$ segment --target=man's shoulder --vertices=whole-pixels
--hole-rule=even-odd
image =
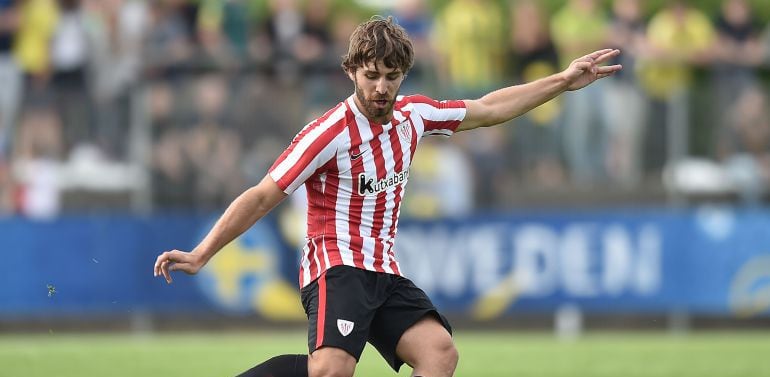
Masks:
[[[413,104],[434,104],[438,102],[434,99],[425,95],[419,94],[413,94],[409,95],[402,95],[396,98],[395,109],[409,109],[414,107]]]
[[[350,111],[345,105],[344,101],[329,109],[320,116],[308,122],[296,135],[292,141],[294,143],[306,138],[314,140],[327,142],[334,139],[346,127],[351,116],[348,115]]]
[[[433,101],[433,99],[425,95],[421,94],[412,94],[408,95],[399,95],[396,100],[397,103],[411,103],[416,102]]]
[[[346,105],[344,100],[326,111],[320,116],[309,122],[307,126],[324,125],[327,127],[340,126],[344,124],[346,120],[350,118],[352,114],[352,112]]]
[[[396,101],[395,109],[409,111],[416,110],[419,112],[421,108],[424,111],[433,111],[428,109],[444,109],[465,108],[464,100],[439,100],[420,94],[411,95],[399,96]],[[426,106],[415,106],[417,105],[428,105]]]

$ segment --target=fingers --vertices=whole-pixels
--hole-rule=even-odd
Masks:
[[[603,50],[598,50],[586,55],[576,59],[575,62],[587,62],[592,63],[596,61],[597,59],[603,55],[612,51],[612,49],[601,49]]]
[[[616,49],[601,49],[603,50],[598,50],[582,57],[576,60],[576,62],[585,62],[593,64],[600,64],[620,54],[620,50]]]
[[[616,64],[618,65],[605,66],[597,67],[596,72],[599,75],[606,75],[614,73],[621,70],[622,69],[622,65]]]
[[[622,65],[614,65],[610,66],[600,67],[597,70],[597,78],[601,79],[602,78],[610,76],[619,71],[622,69]]]
[[[612,56],[616,56],[620,51],[616,49],[607,49],[603,49],[595,51],[583,57],[597,62],[605,61],[604,60]]]
[[[178,262],[185,262],[186,260],[187,254],[177,250],[167,251],[159,255],[156,260],[154,267],[154,276],[162,275],[169,284],[173,281],[170,275],[170,270],[172,271],[178,269],[174,267]]]
[[[589,71],[595,74],[599,75],[607,73],[613,73],[622,69],[622,66],[618,64],[609,66],[602,66],[598,65],[609,59],[618,55],[620,51],[616,49],[603,49],[605,50],[600,50],[577,60],[573,63],[575,68],[582,71]]]
[[[157,276],[161,274],[161,267],[165,262],[169,260],[171,252],[167,251],[159,255],[156,259],[156,261],[154,265],[154,276]]]
[[[161,272],[167,283],[170,284],[174,281],[171,277],[169,270],[169,266],[171,263],[167,260],[162,263],[161,268]]]
[[[594,59],[596,63],[602,63],[606,61],[619,55],[620,54],[620,50],[616,49],[604,49],[606,50],[601,50],[594,53],[592,55],[596,54],[599,55],[594,58]]]
[[[161,267],[162,263],[167,260],[168,256],[167,255],[168,252],[164,252],[157,257],[154,266],[154,276],[157,277],[161,272]]]

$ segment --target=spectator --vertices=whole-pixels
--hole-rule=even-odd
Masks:
[[[273,72],[281,83],[294,84],[299,80],[300,66],[294,45],[302,35],[305,21],[304,16],[296,0],[269,0],[269,6],[270,12],[266,21],[266,35],[268,36],[271,50],[271,61]]]
[[[0,218],[13,213],[14,211],[14,203],[13,199],[14,189],[14,184],[10,170],[10,165],[5,159],[0,159]]]
[[[58,11],[55,0],[28,0],[21,2],[19,26],[15,43],[15,56],[22,69],[27,76],[28,88],[35,92],[44,91],[47,87],[50,74],[50,49],[51,37],[57,24],[58,18]]]
[[[200,78],[196,85],[195,107],[197,111],[197,121],[188,132],[183,148],[194,170],[195,180],[194,189],[196,193],[195,202],[198,208],[207,210],[216,209],[228,203],[243,190],[245,183],[239,164],[242,154],[242,146],[240,138],[226,118],[229,88],[227,80],[223,74],[211,73]]]
[[[64,149],[61,120],[57,111],[49,105],[36,103],[23,111],[20,118],[19,127],[14,146],[13,178],[16,183],[14,198],[15,202],[14,206],[25,216],[47,219],[53,217],[59,213],[61,205],[61,191],[59,175]]]
[[[337,99],[343,97],[349,93],[349,79],[339,70],[338,57],[344,55],[347,51],[350,35],[356,26],[361,20],[359,15],[349,9],[343,11],[335,12],[330,27],[330,35],[331,39],[329,47],[329,53],[334,59],[327,77],[326,88],[326,97],[324,101],[327,107],[336,103]],[[311,111],[323,111],[324,107],[311,109]]]
[[[642,177],[642,143],[644,139],[647,110],[647,100],[634,73],[639,58],[646,45],[646,27],[641,8],[642,0],[614,0],[612,7],[612,21],[610,27],[610,46],[624,51],[614,64],[623,64],[624,69],[605,82],[606,97],[605,106],[608,116],[608,140],[606,162],[609,179],[625,187],[631,187],[637,184]]]
[[[293,45],[294,55],[302,66],[305,106],[312,108],[323,105],[328,98],[327,79],[327,72],[339,73],[338,67],[336,63],[337,57],[330,54],[331,34],[329,27],[331,10],[330,0],[316,0],[308,3],[304,11],[304,22],[302,31]]]
[[[764,68],[770,67],[770,24],[770,23],[766,26],[761,39],[761,44],[757,53],[760,58],[761,64]]]
[[[3,82],[0,86],[0,165],[7,156],[10,142],[13,137],[14,126],[16,121],[16,113],[21,99],[23,87],[21,70],[13,54],[14,41],[20,26],[20,2],[16,0],[0,0],[0,82]]]
[[[492,0],[452,0],[436,18],[433,31],[435,38],[433,45],[437,55],[440,82],[450,86],[444,90],[445,95],[461,98],[477,98],[503,80],[503,57],[505,53],[504,26],[503,13]],[[475,204],[481,207],[492,207],[508,188],[510,181],[510,172],[506,170],[504,153],[507,130],[502,127],[489,130],[490,132],[459,135],[456,142],[469,154],[476,174],[475,181],[485,183],[478,185],[475,194]]]
[[[80,144],[90,144],[94,142],[96,136],[92,116],[93,109],[91,92],[88,87],[93,78],[90,74],[94,56],[94,40],[96,36],[93,29],[89,28],[89,22],[87,12],[81,0],[60,0],[59,18],[51,38],[51,50],[52,86],[55,94],[57,110],[60,114],[64,132],[65,142],[68,148],[74,148]]]
[[[604,164],[606,153],[607,123],[607,115],[603,108],[605,82],[600,82],[584,91],[567,93],[564,97],[565,105],[562,138],[565,149],[565,155],[571,177],[574,183],[579,185],[594,184],[604,179],[606,175]],[[595,50],[607,46],[609,26],[606,17],[596,0],[570,0],[551,18],[551,32],[564,69],[582,51]]]
[[[521,173],[522,184],[527,185],[555,187],[564,183],[564,171],[559,152],[558,126],[562,103],[561,98],[556,98],[534,109],[515,120],[516,124],[513,130],[513,141],[511,151],[514,169]],[[510,58],[513,76],[517,83],[530,82],[557,72],[559,67],[558,56],[550,36],[546,15],[540,4],[534,0],[516,0],[510,10],[511,25],[510,34]]]
[[[221,27],[225,36],[231,47],[236,57],[240,59],[246,59],[248,56],[248,48],[250,29],[250,23],[248,7],[248,0],[228,0],[223,2]]]
[[[660,170],[666,162],[671,163],[683,158],[688,154],[689,124],[689,89],[692,84],[693,66],[702,66],[707,63],[715,38],[713,27],[704,13],[689,6],[685,0],[670,0],[665,7],[656,13],[650,21],[647,31],[648,48],[637,71],[641,76],[640,81],[647,94],[651,96],[650,125],[647,134],[645,149],[649,169],[654,172]]]
[[[304,11],[304,20],[302,30],[298,38],[292,47],[294,51],[294,55],[303,63],[304,67],[303,72],[306,74],[313,74],[316,69],[326,66],[328,58],[325,53],[331,41],[329,26],[329,19],[331,11],[331,5],[329,0],[318,0],[308,3]]]
[[[95,113],[97,128],[96,142],[107,155],[117,159],[124,159],[130,142],[129,132],[131,116],[132,92],[139,78],[142,43],[148,21],[148,11],[145,2],[132,0],[103,0],[91,2],[91,26],[94,30],[94,86]]]
[[[143,60],[148,76],[162,78],[169,78],[176,77],[182,72],[194,53],[193,39],[184,16],[185,4],[180,0],[163,0],[151,3],[149,25],[144,46]]]
[[[14,160],[33,160],[38,158],[57,161],[63,161],[65,149],[63,137],[63,129],[61,119],[54,107],[44,102],[33,102],[24,109],[20,117],[19,128],[14,141],[14,149],[13,154]]]
[[[473,207],[473,181],[471,166],[465,155],[455,144],[443,142],[437,142],[431,138],[426,138],[420,142],[420,148],[416,154],[410,170],[409,184],[411,192],[404,198],[403,209],[405,215],[418,218],[439,218],[460,216],[469,214]]]
[[[247,55],[248,33],[248,24],[246,6],[243,0],[230,0],[226,1],[214,0],[202,0],[197,11],[196,34],[200,49],[200,59],[213,68],[222,69],[233,69],[240,68]]]
[[[768,97],[759,87],[748,87],[740,94],[727,114],[728,127],[723,129],[718,139],[718,157],[725,167],[727,174],[738,189],[741,200],[748,204],[757,204],[767,192],[770,181],[770,115]]]
[[[473,98],[477,97],[502,80],[503,73],[504,35],[502,11],[491,0],[452,0],[437,17],[433,31],[437,39],[432,43],[438,55],[442,78],[441,82],[449,83],[451,92],[462,98]]]
[[[149,123],[152,129],[151,136],[152,140],[158,140],[162,134],[172,129],[176,126],[175,105],[175,98],[172,87],[164,80],[151,81],[147,83],[146,98],[143,104],[146,109]]]
[[[752,15],[750,4],[745,0],[723,0],[720,12],[715,24],[718,42],[714,44],[714,60],[712,68],[712,77],[715,106],[714,110],[717,115],[718,128],[730,127],[726,123],[726,115],[743,92],[757,84],[758,78],[757,66],[761,61],[761,45],[760,38],[761,30],[756,19]]]
[[[184,151],[184,144],[186,140],[182,131],[177,129],[167,129],[158,138],[153,148],[151,167],[153,203],[156,209],[189,209],[195,206],[194,190],[195,180],[194,173]]]
[[[429,73],[432,69],[435,52],[430,43],[430,30],[432,26],[432,17],[426,0],[396,0],[393,10],[393,15],[399,24],[406,30],[410,37],[415,48],[416,59],[415,64],[410,71],[408,79],[402,85],[402,93],[407,94],[428,90],[432,84],[430,81],[432,77]]]

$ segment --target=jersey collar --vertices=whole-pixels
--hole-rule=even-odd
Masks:
[[[354,113],[355,117],[365,121],[369,123],[369,119],[358,108],[355,102],[355,92],[345,100],[348,108]],[[396,109],[394,105],[392,120],[387,123],[381,125],[385,127],[390,126],[395,124],[399,124],[404,121],[406,117],[400,109]],[[397,104],[402,97],[403,96],[399,95],[396,100]]]

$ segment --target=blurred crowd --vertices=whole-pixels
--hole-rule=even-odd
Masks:
[[[0,213],[46,217],[63,211],[114,205],[158,210],[175,209],[215,210],[223,207],[245,188],[256,183],[293,136],[307,122],[352,93],[352,85],[339,67],[354,25],[373,14],[393,15],[414,39],[417,62],[402,87],[402,94],[421,93],[440,99],[477,97],[502,86],[525,82],[559,71],[577,56],[602,47],[621,48],[622,73],[585,89],[564,95],[515,120],[511,126],[455,135],[449,142],[425,139],[413,167],[404,211],[415,216],[459,215],[479,208],[506,208],[520,190],[633,190],[667,182],[675,188],[733,191],[742,202],[758,203],[765,199],[770,179],[770,117],[767,79],[770,62],[770,29],[749,0],[725,0],[714,10],[701,9],[697,1],[669,0],[650,10],[642,0],[563,0],[553,9],[536,0],[395,0],[391,2],[311,0],[0,0]]]

